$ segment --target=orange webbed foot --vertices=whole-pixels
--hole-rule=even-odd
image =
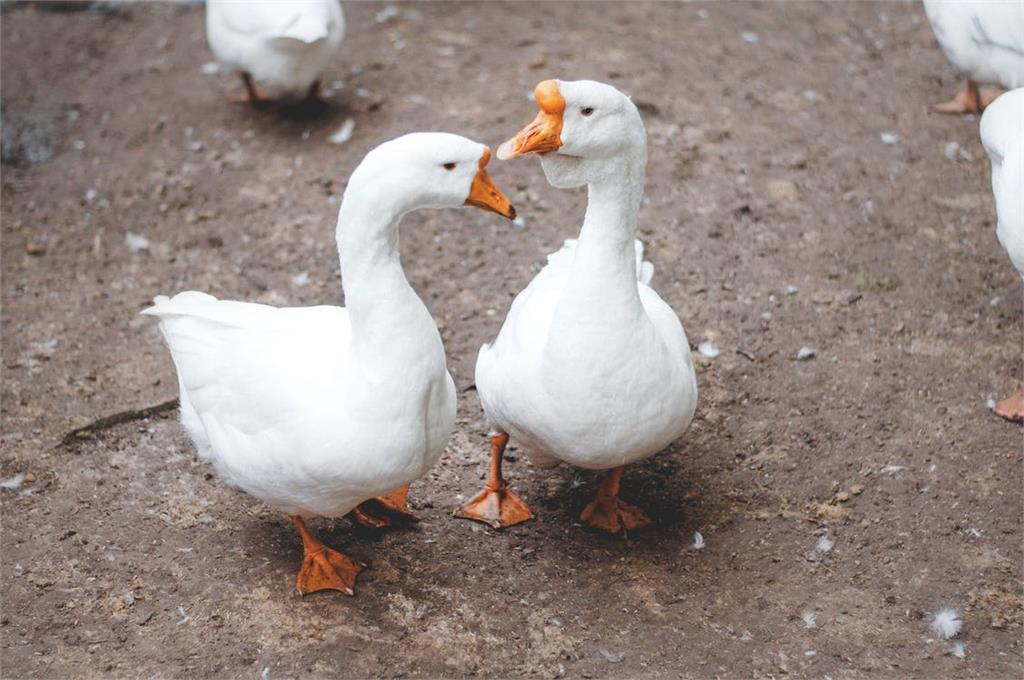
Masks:
[[[616,534],[624,530],[636,530],[647,526],[653,522],[639,507],[628,503],[615,496],[598,496],[587,505],[581,514],[580,519],[590,527],[610,533]]]
[[[584,509],[580,516],[582,521],[590,527],[614,534],[624,530],[636,530],[647,526],[653,522],[640,508],[624,501],[618,497],[623,466],[607,470],[595,497]]]
[[[303,545],[303,562],[296,579],[296,587],[302,595],[323,590],[336,590],[352,596],[358,573],[364,569],[366,565],[329,548],[310,533],[301,517],[295,515],[290,517],[299,532]]]
[[[977,86],[973,81],[968,81],[961,90],[959,90],[952,100],[935,105],[934,110],[941,113],[955,114],[978,113],[983,109],[982,99]]]
[[[1015,422],[1024,422],[1024,388],[1018,388],[1018,390],[1011,396],[998,402],[993,409],[996,414],[1005,419]]]
[[[419,520],[410,510],[407,504],[409,484],[382,496],[365,501],[350,512],[351,519],[364,526],[379,529],[386,528],[396,524],[415,522]]]
[[[324,546],[319,551],[305,553],[301,568],[296,579],[296,587],[302,595],[324,590],[338,590],[352,597],[357,576],[366,566],[340,553]]]
[[[479,521],[489,525],[496,530],[524,522],[533,518],[533,514],[529,506],[505,484],[496,489],[487,487],[453,512],[455,517]]]

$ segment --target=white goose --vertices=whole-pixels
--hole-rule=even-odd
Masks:
[[[654,267],[641,260],[642,248],[633,236],[645,181],[646,133],[636,106],[614,87],[591,81],[546,81],[538,84],[534,95],[541,111],[534,122],[498,149],[500,159],[537,152],[547,180],[560,189],[588,185],[588,205],[580,236],[549,257],[549,263],[515,299],[495,343],[481,347],[476,367],[476,384],[484,410],[493,429],[491,475],[484,490],[456,511],[456,515],[501,527],[529,519],[533,513],[506,485],[501,474],[501,454],[510,437],[521,445],[536,464],[545,468],[563,462],[584,468],[607,471],[596,498],[583,511],[582,518],[588,525],[611,532],[641,527],[650,522],[640,509],[617,498],[623,466],[656,454],[684,432],[693,418],[697,400],[697,385],[687,337],[676,313],[648,286]]]
[[[925,11],[941,48],[951,63],[966,79],[964,86],[951,101],[936,105],[935,110],[946,113],[979,112],[1001,93],[997,90],[979,90],[978,83],[998,84],[1005,88],[1018,88],[1024,86],[1024,0],[924,0]]]
[[[1000,95],[986,110],[981,120],[980,129],[981,141],[991,160],[993,193],[995,198],[997,218],[997,236],[1018,273],[1024,278],[1024,87]],[[997,403],[995,409],[997,414],[1010,420],[1024,421],[1024,388],[1018,388],[1015,394]]]
[[[398,225],[403,214],[417,209],[474,205],[514,218],[514,210],[484,171],[491,150],[463,137],[441,133],[413,133],[388,142],[370,152],[351,175],[338,216],[337,237],[346,307],[277,308],[259,304],[220,300],[198,291],[156,298],[154,306],[141,312],[158,317],[178,372],[182,423],[204,459],[211,461],[222,478],[291,517],[303,539],[304,559],[296,584],[302,593],[331,588],[351,594],[360,564],[324,546],[306,530],[303,517],[340,517],[366,500],[403,486],[423,475],[440,457],[453,427],[457,393],[446,369],[444,348],[432,317],[405,277],[398,253]]]
[[[273,97],[303,95],[315,100],[319,94],[319,79],[338,51],[344,36],[345,22],[339,0],[209,0],[206,4],[206,26],[208,43],[216,58],[225,68],[240,72],[247,94],[237,100],[255,104]]]

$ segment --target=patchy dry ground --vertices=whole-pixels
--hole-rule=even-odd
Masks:
[[[1022,430],[989,414],[985,399],[1006,395],[1021,377],[1023,290],[995,239],[988,169],[974,119],[934,115],[928,105],[949,96],[957,84],[916,4],[410,4],[378,23],[380,4],[348,3],[349,36],[328,81],[339,80],[326,113],[311,119],[228,104],[241,85],[231,74],[207,75],[202,8],[154,5],[70,12],[5,3],[2,16],[3,216],[3,392],[1,478],[28,473],[19,489],[2,489],[2,676],[7,677],[561,676],[572,677],[1020,677],[1024,664],[1022,637]],[[500,533],[449,517],[456,504],[478,488],[486,468],[485,424],[471,382],[476,349],[495,334],[508,305],[543,260],[581,221],[585,195],[551,189],[532,160],[494,165],[493,174],[521,210],[523,229],[474,210],[417,214],[406,220],[402,247],[409,277],[438,320],[462,394],[458,426],[440,466],[412,488],[420,525],[407,531],[369,535],[340,522],[316,525],[326,541],[370,563],[354,599],[326,593],[300,599],[292,589],[301,546],[287,521],[223,485],[198,461],[169,411],[102,429],[62,445],[64,433],[108,415],[174,398],[173,366],[152,322],[136,315],[154,294],[190,289],[276,304],[341,303],[332,228],[346,177],[368,148],[408,130],[445,128],[496,145],[533,117],[529,89],[545,77],[602,79],[634,94],[650,132],[649,183],[640,223],[661,293],[677,309],[693,341],[712,340],[722,354],[701,364],[699,416],[683,440],[626,473],[623,496],[648,508],[657,525],[623,539],[594,535],[575,521],[597,482],[589,472],[534,470],[521,458],[507,466],[515,487],[538,510],[535,522]],[[958,608],[964,620],[962,661],[929,632],[930,614],[946,603]],[[349,117],[355,121],[354,139],[340,147],[326,140]],[[148,249],[130,250],[128,232],[148,238]],[[793,360],[802,345],[818,349],[812,361]],[[830,553],[814,552],[822,535],[835,543]],[[695,530],[707,537],[704,551],[691,549]]]

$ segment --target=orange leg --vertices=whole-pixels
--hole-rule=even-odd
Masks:
[[[533,518],[533,514],[529,507],[509,488],[502,476],[502,456],[509,439],[509,434],[498,434],[491,438],[492,454],[489,478],[483,490],[453,512],[455,517],[479,521],[498,529],[521,523]]]
[[[296,580],[296,587],[302,595],[328,589],[337,590],[353,596],[357,574],[364,569],[365,565],[327,547],[310,533],[301,517],[297,516],[290,516],[302,538],[304,551],[303,562]]]
[[[261,90],[254,84],[250,74],[243,72],[241,77],[246,90],[246,94],[232,97],[231,101],[237,103],[247,103],[256,107],[268,105],[272,100]]]
[[[376,498],[367,500],[351,511],[350,518],[363,526],[374,528],[386,528],[397,522],[406,522],[417,521],[416,517],[410,510],[407,503],[409,485],[407,484],[389,493]]]
[[[971,80],[967,80],[962,89],[958,91],[952,100],[935,105],[934,110],[941,113],[961,114],[970,113],[977,113],[982,111],[983,105],[977,84]]]
[[[993,411],[998,415],[1008,420],[1015,422],[1024,422],[1024,387],[1021,387],[1011,396],[998,402]]]
[[[622,530],[633,530],[647,526],[652,522],[639,507],[627,503],[618,497],[621,477],[624,468],[620,466],[607,471],[595,498],[586,507],[581,514],[581,521],[590,526],[614,534]]]

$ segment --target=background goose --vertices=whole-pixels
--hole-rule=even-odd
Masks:
[[[557,188],[588,186],[588,208],[578,239],[567,243],[515,299],[494,344],[482,346],[476,366],[476,384],[486,415],[496,432],[492,440],[492,468],[485,490],[456,511],[457,516],[482,521],[498,528],[529,519],[532,511],[506,486],[501,473],[501,454],[510,437],[516,440],[538,466],[547,467],[561,462],[607,472],[596,497],[582,512],[583,522],[609,532],[641,527],[650,522],[641,510],[617,497],[623,466],[657,453],[687,430],[697,403],[697,385],[687,338],[677,315],[648,285],[654,267],[642,261],[642,248],[633,236],[645,181],[646,133],[636,106],[614,87],[591,81],[549,81],[538,84],[535,95],[540,111],[535,121],[498,149],[500,159],[537,152],[547,180]]]
[[[979,112],[1000,94],[999,90],[979,90],[978,83],[998,84],[1005,88],[1016,88],[1024,86],[1024,2],[1016,0],[923,0],[926,13],[941,48],[951,63],[966,79],[964,86],[952,100],[935,106],[936,111],[948,113]]]
[[[339,0],[291,0],[274,2],[245,0],[208,0],[206,7],[207,38],[211,49],[219,62],[228,69],[240,72],[247,93],[238,100],[258,103],[271,97],[304,95],[315,99],[319,94],[319,79],[338,51],[344,35],[345,23]]]
[[[997,236],[1018,273],[1024,278],[1024,87],[1006,93],[997,98],[983,114],[980,125],[980,133],[983,145],[991,160],[992,174],[992,187],[996,205],[997,219]],[[1010,420],[1024,421],[1024,388],[1018,388],[1015,394],[997,403],[994,411],[999,415]]]
[[[211,461],[222,478],[290,516],[304,541],[304,560],[296,582],[301,593],[333,588],[350,594],[362,565],[326,547],[309,533],[302,519],[315,516],[340,517],[366,500],[402,486],[421,476],[437,461],[453,429],[457,393],[446,369],[444,349],[432,316],[406,280],[398,255],[398,225],[403,214],[416,209],[475,205],[513,218],[515,211],[483,170],[491,155],[487,147],[456,135],[418,132],[387,142],[370,152],[351,175],[338,216],[337,235],[346,307],[277,308],[259,304],[220,300],[198,291],[158,298],[143,314],[157,316],[178,371],[182,423],[204,459]]]

